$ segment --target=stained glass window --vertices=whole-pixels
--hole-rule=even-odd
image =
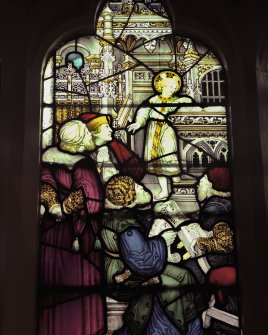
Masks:
[[[228,122],[229,118],[226,95],[225,72],[215,52],[202,43],[185,36],[176,35],[163,2],[154,0],[120,0],[106,2],[98,14],[94,35],[76,36],[58,46],[49,57],[42,75],[42,136],[41,211],[38,284],[38,335],[145,334],[241,334],[239,323],[239,300],[235,251],[235,229],[232,213],[232,195]]]

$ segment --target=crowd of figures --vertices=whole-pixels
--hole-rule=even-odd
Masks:
[[[196,198],[200,206],[199,220],[185,216],[178,203],[173,199],[169,181],[175,176],[179,177],[181,172],[175,131],[164,117],[174,109],[171,104],[190,103],[191,98],[174,96],[180,86],[179,77],[165,71],[155,81],[157,95],[148,100],[137,112],[135,122],[128,126],[128,131],[132,132],[147,126],[143,158],[139,156],[123,143],[113,138],[112,116],[85,112],[77,119],[66,122],[59,129],[57,146],[47,148],[42,154],[41,217],[39,257],[39,300],[38,335],[82,335],[105,334],[107,330],[107,313],[106,296],[129,304],[123,316],[123,326],[113,334],[155,334],[198,335],[205,334],[201,315],[208,307],[211,296],[215,296],[217,307],[233,314],[239,314],[236,287],[236,274],[234,254],[232,211],[229,170],[226,166],[211,166],[196,183]],[[238,330],[230,326],[216,322],[209,327],[213,334],[220,330],[224,334],[239,334]],[[148,174],[156,175],[159,185],[157,190],[145,181]],[[190,235],[184,241],[182,232]]]

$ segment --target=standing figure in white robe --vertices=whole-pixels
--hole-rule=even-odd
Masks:
[[[178,143],[176,133],[173,127],[167,119],[168,114],[175,112],[179,105],[193,102],[192,98],[185,96],[180,96],[174,95],[181,89],[181,78],[176,72],[168,71],[162,71],[156,75],[153,82],[154,88],[158,94],[150,98],[146,106],[140,107],[137,111],[134,123],[128,126],[128,131],[136,132],[139,129],[147,126],[144,151],[144,159],[147,163],[147,172],[157,175],[160,187],[160,192],[154,195],[154,200],[162,200],[167,198],[169,194],[168,189],[168,177],[180,176],[180,167],[178,153]]]

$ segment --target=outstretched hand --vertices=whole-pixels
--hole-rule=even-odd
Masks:
[[[135,133],[139,128],[140,130],[140,124],[138,123],[133,123],[127,127],[128,131],[131,132]]]

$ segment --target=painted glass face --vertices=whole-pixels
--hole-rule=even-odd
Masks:
[[[136,201],[137,204],[143,205],[149,204],[151,200],[151,194],[147,191],[149,190],[145,190],[143,186],[139,184],[135,183]]]
[[[95,30],[91,35],[85,34],[61,43],[48,58],[42,78],[42,157],[40,201],[41,220],[39,250],[38,335],[70,335],[111,334],[115,331],[124,334],[154,334],[157,328],[159,334],[181,334],[190,329],[199,334],[216,334],[219,330],[224,334],[240,334],[235,252],[235,225],[232,215],[232,200],[229,165],[230,159],[228,124],[229,113],[225,103],[226,91],[224,70],[215,52],[199,41],[175,34],[163,1],[151,0],[118,0],[106,2],[97,14]],[[76,129],[70,136],[76,143],[63,142],[60,132],[61,128]]]
[[[107,124],[102,124],[100,127],[99,132],[94,136],[96,136],[106,142],[112,140],[112,131],[111,127]]]
[[[212,185],[207,178],[207,177],[205,174],[200,180],[197,186],[197,196],[199,201],[202,202],[208,197],[209,197],[210,193],[209,192],[212,186]]]
[[[173,95],[178,89],[178,83],[173,79],[166,79],[165,83],[163,83],[162,94],[162,96],[164,96],[168,97]]]

